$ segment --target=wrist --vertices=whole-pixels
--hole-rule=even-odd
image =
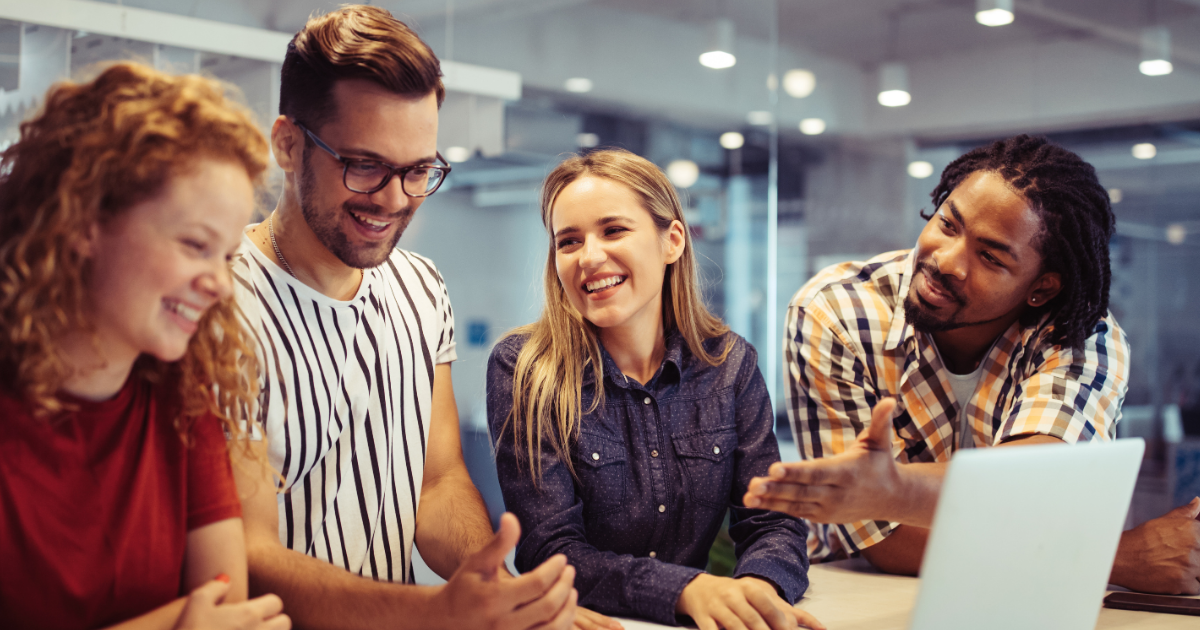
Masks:
[[[684,586],[676,602],[675,611],[677,614],[690,615],[689,611],[691,607],[693,596],[704,586],[704,582],[713,577],[706,573],[699,573]]]

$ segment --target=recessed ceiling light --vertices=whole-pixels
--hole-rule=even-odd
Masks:
[[[887,107],[898,107],[908,105],[911,101],[911,96],[908,90],[908,74],[906,65],[899,62],[889,62],[881,65],[879,69],[879,92],[877,98],[880,104]]]
[[[1140,143],[1133,146],[1131,151],[1133,156],[1134,157],[1141,160],[1148,160],[1154,158],[1157,153],[1157,149],[1155,145],[1151,143]]]
[[[683,188],[688,188],[695,184],[699,176],[699,169],[697,164],[691,160],[681,159],[670,162],[667,167],[666,172],[667,177],[676,187]]]
[[[583,133],[579,133],[576,138],[578,146],[584,148],[592,148],[598,146],[600,142],[599,136],[594,133],[585,132]]]
[[[735,150],[741,148],[744,144],[744,136],[740,133],[735,131],[731,131],[722,134],[719,139],[719,142],[722,147],[729,150]]]
[[[816,79],[814,73],[808,70],[802,69],[792,69],[785,73],[783,79],[783,84],[784,90],[789,96],[799,99],[804,98],[812,94],[815,88]]]
[[[593,88],[593,83],[590,79],[582,77],[574,77],[566,80],[563,87],[568,91],[574,93],[585,93],[590,92]]]
[[[934,167],[930,162],[921,160],[910,162],[907,167],[907,171],[910,176],[916,179],[925,179],[931,176],[934,172]]]
[[[824,120],[819,118],[807,118],[800,121],[799,128],[802,133],[806,135],[821,135],[826,129],[826,124]]]
[[[747,122],[752,125],[759,126],[765,126],[770,125],[773,121],[773,112],[760,110],[758,111],[752,111],[747,114]]]
[[[980,24],[991,27],[1003,26],[1014,22],[1013,5],[1013,0],[977,0],[976,5],[977,10],[976,15],[976,21]]]
[[[446,147],[444,155],[448,162],[464,162],[469,160],[473,153],[465,147],[457,146]]]

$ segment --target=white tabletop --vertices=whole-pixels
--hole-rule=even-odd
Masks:
[[[831,630],[906,630],[917,595],[919,580],[915,578],[886,575],[874,570],[864,559],[812,565],[809,573],[810,587],[798,606],[812,614]],[[1096,630],[1194,630],[1200,626],[1200,618],[1189,616],[1101,608]],[[648,630],[668,627],[650,622],[620,619],[626,630]]]

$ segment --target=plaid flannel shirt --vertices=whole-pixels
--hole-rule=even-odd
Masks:
[[[968,413],[971,436],[975,447],[996,445],[1017,435],[1047,434],[1069,442],[1113,439],[1127,389],[1129,348],[1123,332],[1110,313],[1099,321],[1081,352],[1046,342],[1052,326],[1047,315],[1034,327],[1016,323],[1001,336],[982,361],[983,375],[971,401],[956,401],[931,335],[917,332],[905,322],[903,303],[911,277],[911,249],[883,254],[865,262],[847,262],[825,269],[802,287],[789,304],[784,342],[789,420],[803,459],[818,458],[843,452],[870,422],[871,410],[881,397],[897,397],[893,451],[899,462],[946,462],[960,442],[959,413]],[[830,525],[810,524],[809,550],[812,561],[854,554],[884,539],[898,524],[882,521]]]

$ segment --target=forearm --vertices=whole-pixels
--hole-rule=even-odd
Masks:
[[[104,630],[169,630],[174,627],[180,616],[187,601],[187,598],[179,598],[142,615],[109,627]]]
[[[464,466],[460,470],[446,473],[435,484],[426,483],[422,490],[421,501],[416,518],[415,541],[423,559],[430,568],[447,580],[458,568],[464,559],[488,543],[494,534],[485,504]]]
[[[915,576],[919,573],[930,530],[922,527],[906,525],[900,525],[895,529],[882,541],[862,550],[861,554],[877,569],[890,574]]]
[[[355,575],[339,567],[271,542],[263,542],[248,546],[250,589],[252,596],[274,593],[285,602],[287,612],[297,628],[341,630],[376,630],[381,627],[411,628],[415,629],[434,627],[439,612],[432,609],[430,603],[439,588],[377,581]]]
[[[942,483],[948,463],[926,463],[902,464],[897,466],[898,479],[894,488],[882,501],[879,515],[871,518],[878,520],[886,520],[924,528],[931,527]]]
[[[770,582],[778,590],[781,597],[791,603],[798,601],[808,587],[807,529],[801,521],[783,513],[734,507],[732,512],[729,533],[735,544],[736,564],[732,577],[755,576]]]

